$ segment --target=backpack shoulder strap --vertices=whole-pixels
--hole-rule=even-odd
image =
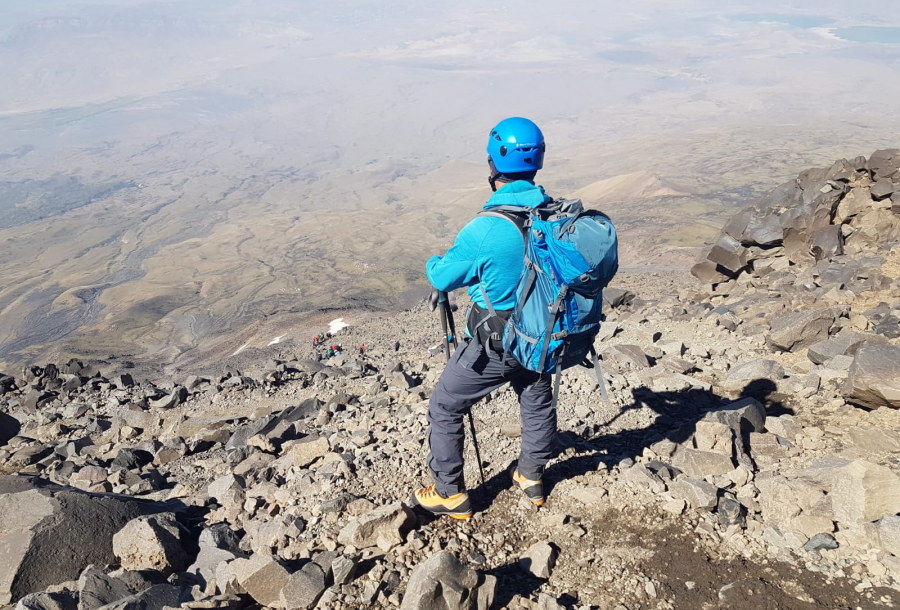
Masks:
[[[505,219],[514,224],[523,236],[525,235],[532,222],[531,216],[529,211],[522,208],[511,206],[499,206],[497,207],[480,211],[477,216],[496,217]]]

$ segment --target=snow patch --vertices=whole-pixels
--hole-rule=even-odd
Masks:
[[[281,335],[282,336],[278,336],[271,340],[268,344],[268,346],[274,345],[280,343],[285,336]]]
[[[237,355],[247,347],[248,347],[248,344],[245,343],[245,344],[238,348],[232,355],[233,356]]]
[[[334,320],[329,323],[329,332],[333,335],[345,328],[349,326],[349,324],[345,323],[343,318],[339,318]]]

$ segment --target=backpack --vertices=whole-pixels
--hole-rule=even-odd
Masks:
[[[617,233],[609,217],[599,211],[585,210],[581,201],[560,199],[532,208],[501,206],[481,211],[479,215],[501,217],[515,224],[521,230],[525,244],[525,267],[516,289],[516,305],[505,322],[501,336],[505,359],[510,354],[525,368],[543,374],[556,372],[553,396],[555,406],[558,393],[561,371],[574,365],[590,362],[595,370],[603,398],[608,399],[593,343],[599,331],[602,314],[602,291],[611,281],[618,269]],[[497,328],[490,318],[501,318],[494,309],[482,285],[481,290],[489,314],[475,325]]]

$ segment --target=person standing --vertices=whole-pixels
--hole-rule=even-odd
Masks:
[[[428,469],[435,483],[412,493],[410,503],[436,515],[447,515],[457,519],[469,519],[472,511],[463,475],[464,417],[476,402],[506,383],[510,383],[519,398],[522,427],[520,455],[511,480],[534,505],[544,504],[543,469],[555,453],[557,445],[557,422],[550,375],[529,371],[511,357],[505,358],[501,341],[503,323],[515,305],[516,288],[524,269],[525,246],[522,234],[514,223],[496,216],[478,216],[462,228],[446,255],[430,257],[426,265],[427,276],[433,287],[432,310],[437,303],[436,294],[466,287],[473,304],[467,323],[467,336],[447,364],[430,399],[428,410]],[[502,121],[490,131],[488,145],[489,183],[494,193],[482,209],[518,207],[524,212],[552,200],[534,181],[537,171],[542,169],[546,146],[542,132],[535,123],[525,118],[513,117]],[[490,312],[493,326],[486,329],[481,323]]]

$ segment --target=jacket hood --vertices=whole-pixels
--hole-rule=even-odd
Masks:
[[[526,208],[533,208],[552,200],[544,191],[543,187],[535,185],[530,182],[521,180],[505,185],[496,191],[484,206],[485,210],[500,206],[514,206]]]

